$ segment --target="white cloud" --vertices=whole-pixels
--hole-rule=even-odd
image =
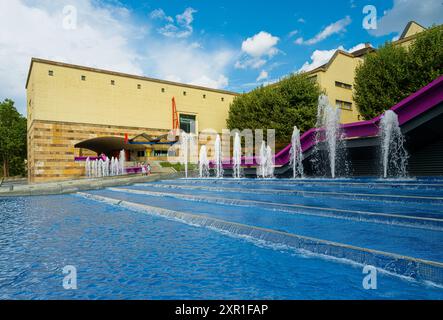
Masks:
[[[254,69],[258,69],[265,65],[269,59],[276,55],[279,51],[276,46],[280,39],[278,37],[274,36],[267,32],[261,31],[255,35],[243,41],[241,49],[243,54],[240,58],[235,64],[235,68],[240,69],[246,69],[250,68]]]
[[[311,56],[310,59],[312,61],[308,61],[303,64],[303,65],[299,70],[299,72],[305,72],[313,70],[327,63],[335,53],[338,50],[347,51],[345,52],[350,52],[350,53],[363,48],[365,47],[365,43],[361,43],[347,50],[342,46],[337,47],[339,48],[328,50],[315,50]]]
[[[439,24],[443,23],[443,4],[441,0],[422,0],[418,1],[414,0],[394,0],[393,6],[390,10],[386,10],[381,18],[377,22],[377,29],[373,30],[369,30],[370,35],[381,36],[388,35],[392,33],[401,33],[409,21],[413,20],[426,27],[435,24]]]
[[[274,46],[279,42],[279,38],[271,35],[269,32],[262,31],[252,37],[246,39],[242,44],[242,51],[253,57],[258,57],[267,56],[271,57],[278,53],[278,49]]]
[[[296,40],[295,43],[298,44],[303,44],[312,45],[322,41],[334,34],[340,33],[345,31],[347,26],[352,22],[351,18],[347,15],[346,17],[335,22],[329,25],[311,39],[305,40],[301,37]]]
[[[225,88],[229,81],[227,73],[233,64],[235,53],[224,44],[217,43],[217,48],[213,50],[205,48],[197,41],[189,42],[184,39],[179,40],[155,36],[149,33],[150,29],[149,25],[134,25],[131,12],[118,4],[105,4],[96,0],[61,0],[56,2],[48,0],[30,0],[24,1],[16,0],[0,1],[0,12],[5,13],[0,20],[0,100],[7,97],[14,99],[20,112],[25,113],[26,101],[25,82],[31,58],[35,57],[116,71],[184,82],[217,88]],[[67,4],[76,6],[78,14],[77,28],[73,30],[63,29],[63,7]],[[181,24],[191,23],[191,11],[185,12],[179,20]],[[157,12],[156,16],[161,16],[161,12]]]
[[[231,66],[235,56],[235,51],[222,47],[212,50],[204,50],[193,43],[188,43],[184,41],[171,41],[167,42],[155,43],[151,44],[144,58],[148,67],[148,72],[156,77],[172,81],[181,82],[215,88],[224,88],[229,84],[229,80],[226,74],[227,69]]]
[[[240,60],[236,61],[235,66],[236,69],[258,69],[264,66],[267,62],[267,60],[259,58],[252,58],[247,56],[243,56]]]
[[[360,43],[356,45],[347,50],[347,52],[351,53],[364,48],[366,47],[366,44],[364,43]]]
[[[105,68],[128,73],[141,74],[142,70],[138,62],[139,57],[128,43],[127,36],[133,33],[135,29],[124,21],[127,13],[122,7],[117,10],[103,6],[97,7],[87,0],[82,0],[74,2],[78,13],[77,29],[73,30],[67,30],[63,28],[63,12],[64,4],[73,3],[73,1],[59,1],[55,4],[51,1],[41,1],[33,6],[17,0],[0,1],[0,12],[5,13],[0,20],[0,80],[0,99],[7,97],[15,99],[20,112],[25,112],[25,82],[31,58],[36,57],[86,65],[99,68]]]
[[[298,30],[295,30],[291,31],[288,35],[289,39],[290,38],[298,34],[299,31]]]
[[[171,16],[167,16],[163,9],[160,8],[158,9],[153,10],[150,14],[151,19],[158,19],[167,21],[171,23],[175,21],[174,20]]]
[[[167,37],[184,38],[191,36],[193,32],[193,28],[192,24],[194,20],[194,14],[198,11],[188,6],[182,14],[176,15],[175,20],[171,16],[167,16],[163,9],[157,9],[151,12],[150,15],[151,19],[157,19],[162,20],[167,22],[167,24],[157,30],[159,33]]]
[[[269,75],[267,71],[263,70],[262,70],[256,80],[257,82],[268,79]]]
[[[300,17],[297,21],[300,23],[306,23],[305,19],[301,18]]]

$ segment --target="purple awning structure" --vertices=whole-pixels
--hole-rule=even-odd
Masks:
[[[420,115],[436,106],[443,101],[443,75],[436,79],[421,89],[406,98],[394,106],[390,109],[396,113],[398,117],[400,126],[401,126]],[[343,131],[346,139],[349,139],[378,136],[379,128],[379,124],[382,114],[370,120],[357,122],[342,125]],[[301,148],[304,153],[311,149],[316,143],[315,135],[317,131],[322,131],[323,129],[313,128],[305,132],[301,137]],[[274,162],[276,166],[283,166],[289,163],[290,159],[290,155],[291,143],[274,156]],[[242,166],[248,167],[257,165],[257,161],[256,157],[242,157]],[[228,164],[223,164],[224,168],[228,169],[232,168],[232,161]],[[210,167],[214,167],[213,162]]]

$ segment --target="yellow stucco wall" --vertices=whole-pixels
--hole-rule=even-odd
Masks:
[[[314,73],[310,74],[310,76],[317,76],[316,80],[320,86],[328,96],[330,104],[334,106],[336,105],[336,100],[344,101],[352,103],[352,110],[341,109],[341,122],[344,123],[359,121],[359,112],[353,100],[353,88],[356,66],[363,61],[361,58],[350,57],[350,56],[338,53],[326,70],[320,70]],[[336,86],[336,81],[351,85],[352,89],[348,89]]]
[[[178,113],[187,113],[196,115],[198,130],[209,128],[214,129],[219,132],[225,127],[230,104],[236,95],[232,93],[212,91],[197,88],[157,82],[91,71],[34,61],[28,84],[28,101],[31,100],[32,107],[28,109],[29,124],[34,120],[46,120],[80,123],[127,126],[162,129],[172,129],[172,97],[176,98]],[[53,76],[48,75],[49,70],[53,71]],[[115,80],[115,85],[111,85],[111,80]],[[85,81],[81,80],[82,75],[86,77]],[[137,89],[137,85],[141,85],[141,89]]]
[[[230,105],[236,94],[221,90],[216,90],[121,74],[37,59],[33,59],[27,83],[28,115],[28,181],[33,182],[41,182],[74,179],[84,176],[84,163],[73,162],[76,156],[95,154],[75,147],[77,143],[93,138],[110,136],[123,138],[127,134],[131,137],[144,133],[156,136],[165,134],[172,129],[172,96],[176,101],[178,114],[190,114],[196,116],[196,131],[212,129],[218,132],[225,128]],[[163,150],[168,147],[159,146],[156,150]],[[111,80],[116,81],[113,86]],[[83,81],[82,76],[87,77]]]
[[[407,29],[405,34],[404,37],[405,38],[412,36],[424,31],[426,29],[424,28],[418,24],[414,22],[411,22],[408,29]]]

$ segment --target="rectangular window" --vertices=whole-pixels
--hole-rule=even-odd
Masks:
[[[145,157],[145,151],[138,151],[137,153],[137,157],[138,157],[140,158]]]
[[[206,94],[203,94],[203,99],[206,99]]]
[[[336,107],[339,108],[347,110],[352,110],[352,103],[350,102],[340,100],[336,100]]]
[[[187,133],[196,133],[196,117],[197,116],[193,115],[180,114],[180,129]]]
[[[352,90],[352,85],[337,81],[336,80],[335,84],[338,88],[339,87],[346,89]]]
[[[138,84],[137,87],[137,89],[141,89],[141,84]]]
[[[153,155],[156,157],[163,157],[168,155],[168,151],[164,150],[154,150]]]
[[[82,81],[86,81],[86,76],[82,75],[81,78]]]
[[[223,98],[222,96],[221,101],[224,102],[224,97]]]
[[[186,96],[187,94],[187,92],[185,91],[183,91],[183,96]]]
[[[53,76],[54,74],[53,70],[49,70],[48,73],[49,76]]]
[[[115,85],[115,80],[111,80],[111,85]]]
[[[161,92],[164,93],[165,92],[165,88],[161,88]]]

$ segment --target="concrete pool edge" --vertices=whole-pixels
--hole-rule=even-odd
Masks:
[[[65,181],[42,184],[36,184],[16,186],[12,190],[4,188],[0,188],[0,198],[27,196],[34,196],[55,195],[77,193],[75,192],[101,189],[109,187],[126,186],[138,183],[154,182],[160,180],[184,178],[184,173],[180,172],[176,172],[174,173],[155,173],[148,176],[136,175],[120,176],[96,179],[88,179]]]
[[[91,200],[98,201],[122,207],[130,210],[149,214],[180,221],[189,224],[209,228],[239,236],[245,236],[275,244],[284,245],[290,248],[339,259],[344,259],[362,265],[370,265],[393,274],[413,279],[418,281],[429,282],[439,285],[443,285],[443,263],[421,259],[380,251],[348,245],[340,243],[288,233],[275,230],[226,221],[201,215],[196,215],[188,213],[155,207],[133,202],[126,201],[82,192],[78,192],[77,195]]]
[[[159,192],[155,191],[109,187],[108,190],[116,192],[137,194],[140,195],[146,195],[158,197],[169,197],[177,199],[215,204],[249,207],[254,206],[287,213],[292,214],[310,215],[315,216],[358,221],[377,223],[439,231],[443,231],[443,220],[434,218],[409,216],[394,214],[361,211],[319,207],[297,204],[284,204],[262,201],[227,198],[207,196],[200,196],[176,193]]]

